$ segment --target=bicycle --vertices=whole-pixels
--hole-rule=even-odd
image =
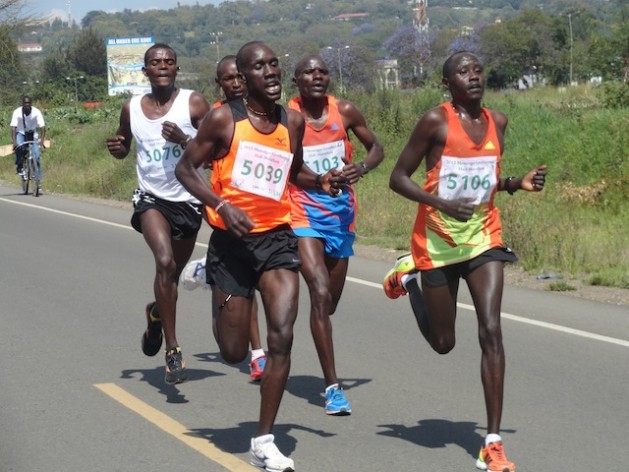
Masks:
[[[34,196],[39,197],[41,192],[41,163],[36,162],[30,147],[37,142],[33,140],[31,141],[25,141],[18,147],[23,146],[23,158],[22,162],[23,164],[21,178],[22,176],[22,191],[26,196],[29,192],[30,182],[33,181],[35,185]]]

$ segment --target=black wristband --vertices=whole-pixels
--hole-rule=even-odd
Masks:
[[[321,174],[317,174],[315,180],[315,188],[319,190],[323,189],[322,188],[322,176]]]
[[[364,161],[359,164],[363,170],[363,171],[362,175],[366,175],[370,170],[366,163]]]
[[[504,186],[505,184],[505,189],[509,195],[513,195],[514,193],[517,189],[513,189],[511,186],[511,181],[516,177],[510,176],[506,178],[505,181]]]

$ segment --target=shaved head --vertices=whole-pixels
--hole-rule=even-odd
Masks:
[[[461,51],[459,52],[454,52],[451,56],[447,58],[443,65],[442,72],[442,77],[445,79],[450,79],[456,65],[465,57],[473,58],[480,62],[475,54],[465,51]]]
[[[299,61],[295,67],[294,76],[296,78],[306,69],[310,66],[310,61],[314,60],[319,62],[325,66],[326,66],[325,62],[322,57],[318,54],[310,54]]]

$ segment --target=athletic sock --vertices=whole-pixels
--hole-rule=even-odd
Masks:
[[[256,359],[264,356],[265,354],[263,349],[252,349],[251,352],[251,359],[252,361]]]
[[[409,281],[414,279],[417,277],[417,273],[415,272],[416,273],[411,273],[403,275],[400,279],[400,282],[403,288],[406,290],[406,286]]]

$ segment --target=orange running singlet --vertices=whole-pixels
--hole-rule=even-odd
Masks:
[[[229,151],[223,158],[213,161],[213,170],[211,176],[212,191],[248,213],[255,223],[251,233],[265,232],[290,221],[290,205],[288,195],[288,184],[293,157],[291,151],[286,112],[284,108],[278,105],[276,109],[279,119],[275,130],[268,134],[264,134],[255,129],[250,122],[242,98],[228,102],[234,118],[234,133]],[[206,208],[209,223],[216,228],[227,229],[221,217],[210,207]]]
[[[353,187],[347,186],[339,197],[332,197],[323,191],[312,189],[303,189],[289,183],[289,188],[292,210],[292,218],[291,225],[293,229],[300,228],[311,228],[319,230],[353,232],[357,205]],[[307,120],[303,142],[304,163],[316,173],[323,174],[332,169],[342,169],[345,164],[343,158],[347,162],[352,162],[353,147],[350,142],[339,111],[335,97],[328,95],[327,120],[320,128],[314,128]],[[289,108],[302,112],[302,103],[300,97],[295,97],[288,104]]]
[[[494,198],[499,180],[501,158],[499,141],[494,121],[490,111],[483,107],[482,111],[488,122],[487,134],[479,146],[471,139],[463,128],[450,102],[441,105],[446,111],[448,123],[447,138],[440,161],[427,174],[427,180],[423,190],[448,200],[474,197],[476,208],[470,220],[461,222],[427,205],[420,204],[415,222],[412,238],[411,248],[416,267],[420,270],[427,270],[469,260],[494,247],[504,246],[501,235],[502,231],[498,210],[494,205]]]

